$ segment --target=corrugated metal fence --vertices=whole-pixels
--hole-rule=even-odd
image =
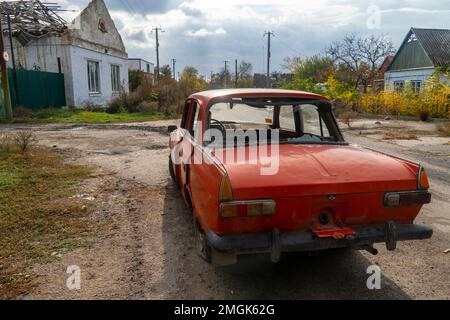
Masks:
[[[56,108],[61,107],[66,105],[64,79],[64,75],[62,74],[38,71],[17,69],[17,75],[19,91],[20,105],[30,109],[36,109],[53,107]],[[17,105],[13,79],[13,73],[11,69],[8,69],[9,82],[12,104],[13,108]]]

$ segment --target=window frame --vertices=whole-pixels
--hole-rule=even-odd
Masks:
[[[111,88],[113,93],[119,93],[120,91],[121,84],[120,77],[120,65],[116,64],[111,64],[111,69],[110,67],[111,73]],[[118,71],[116,75],[114,71]],[[114,79],[115,76],[117,76],[117,79]],[[117,85],[117,87],[114,86]],[[115,69],[117,70],[114,70]],[[115,80],[117,81],[114,81]]]
[[[411,89],[414,93],[419,94],[422,89],[423,81],[421,80],[411,80],[410,83]]]
[[[393,82],[394,90],[396,92],[403,92],[405,88],[405,81],[403,80],[398,80]]]
[[[330,138],[335,138],[335,141],[315,143],[310,142],[306,143],[293,143],[296,144],[306,144],[329,145],[349,145],[341,131],[336,118],[332,110],[333,106],[330,101],[318,99],[312,99],[294,98],[288,97],[290,98],[281,98],[287,100],[286,102],[282,103],[275,101],[270,104],[274,106],[287,105],[291,105],[298,110],[300,105],[310,104],[316,106],[321,120],[326,127]],[[230,98],[222,98],[211,101],[206,108],[206,113],[210,113],[210,109],[217,103],[235,103],[234,99],[239,99],[243,97],[234,97]],[[210,127],[210,121],[207,115],[203,122],[203,131],[206,132]],[[300,113],[295,114],[296,124],[296,130],[304,130],[300,128],[301,124]],[[256,98],[276,99],[280,97],[272,97],[269,96],[265,97],[258,97]],[[273,125],[275,125],[274,121]]]
[[[88,88],[89,94],[101,94],[101,85],[100,66],[100,62],[95,60],[88,59],[87,62],[87,68],[88,84]],[[95,64],[95,69],[96,70],[92,71],[91,66]],[[94,78],[90,78],[92,74]]]

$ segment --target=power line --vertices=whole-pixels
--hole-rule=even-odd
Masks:
[[[238,61],[239,60],[235,59],[235,86],[237,89],[238,79]]]
[[[268,35],[268,39],[267,56],[267,73],[266,84],[267,88],[269,88],[271,87],[270,82],[270,67],[271,49],[271,36],[275,36],[273,32],[272,31],[268,31],[264,33],[264,36]]]
[[[176,77],[176,70],[175,72],[176,68],[175,70],[176,66],[176,61],[177,61],[176,59],[172,59],[173,69],[173,77],[176,81],[177,80]]]
[[[121,0],[122,2],[122,3],[126,4],[130,11],[134,14],[138,14],[136,10],[135,11],[135,7],[127,0]]]
[[[229,61],[225,60],[224,61],[225,65],[224,70],[224,86],[226,89],[227,85],[227,65]]]
[[[155,31],[156,37],[155,35],[156,43],[156,57],[157,61],[156,76],[158,84],[159,84],[160,76],[160,70],[159,51],[159,32],[165,32],[161,27],[157,27],[151,30],[153,31],[151,32]]]

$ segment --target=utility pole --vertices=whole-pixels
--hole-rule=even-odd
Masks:
[[[1,77],[2,87],[4,100],[3,103],[5,111],[5,116],[6,120],[12,120],[12,112],[10,95],[8,79],[7,66],[7,54],[4,47],[3,36],[3,31],[2,27],[1,14],[0,16],[0,50],[1,58],[0,56]]]
[[[269,88],[271,87],[270,80],[270,67],[271,49],[271,36],[274,36],[274,33],[270,31],[268,31],[264,33],[264,37],[266,34],[268,37],[267,57],[267,73],[266,84],[267,88]]]
[[[156,74],[157,83],[159,84],[160,76],[160,72],[159,53],[159,31],[164,32],[161,27],[157,27],[151,30],[154,31],[155,31],[156,37],[156,57],[157,61]]]
[[[13,46],[12,33],[11,22],[10,15],[8,12],[7,16],[9,39],[11,51],[11,58],[13,70],[13,75],[14,87],[16,102],[15,106],[21,105],[19,92],[17,75],[15,59],[15,55]]]
[[[176,73],[175,69],[176,65],[176,59],[172,59],[173,69],[173,76],[174,80],[178,80],[176,78]]]
[[[237,88],[238,80],[238,61],[239,60],[235,59],[235,88]]]
[[[224,63],[225,64],[224,69],[224,88],[227,88],[227,66],[229,61],[225,60]]]

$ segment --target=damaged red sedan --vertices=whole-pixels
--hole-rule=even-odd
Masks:
[[[261,253],[268,253],[273,262],[278,262],[283,252],[303,252],[349,247],[377,254],[374,243],[385,243],[388,250],[395,250],[398,241],[426,239],[432,236],[432,228],[413,223],[423,205],[432,201],[426,171],[417,163],[350,144],[345,141],[332,111],[333,107],[327,98],[315,94],[295,91],[260,89],[230,89],[197,93],[188,98],[185,105],[180,128],[171,127],[169,168],[172,178],[179,187],[186,203],[193,209],[198,255],[217,266],[235,264],[239,255]]]

